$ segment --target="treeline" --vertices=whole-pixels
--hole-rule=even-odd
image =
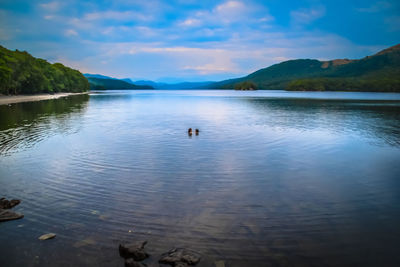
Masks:
[[[250,81],[246,81],[239,83],[235,84],[234,89],[237,90],[256,90],[258,89],[256,84]]]
[[[138,85],[132,84],[122,80],[117,79],[99,78],[93,77],[89,77],[87,78],[90,84],[90,89],[93,90],[114,90],[135,89],[155,89],[151,86],[145,85]]]
[[[35,58],[25,51],[12,51],[0,46],[0,93],[8,95],[9,94],[28,94],[45,93],[68,92],[83,92],[89,90],[89,82],[79,71],[69,68],[59,63],[51,64],[44,60],[39,58]]]
[[[361,77],[346,77],[342,78],[336,77],[329,77],[315,78],[301,79],[295,80],[291,82],[286,86],[285,90],[294,91],[359,91],[382,92],[400,92],[400,70],[396,74],[392,72],[392,75],[385,75],[385,74]]]

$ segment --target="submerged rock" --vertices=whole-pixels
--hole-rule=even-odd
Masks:
[[[173,266],[178,266],[182,267],[190,265],[195,265],[201,260],[200,256],[193,252],[182,248],[174,248],[168,252],[163,254],[158,262],[162,263],[169,264]]]
[[[125,267],[146,267],[147,265],[136,261],[132,258],[129,258],[125,260]]]
[[[45,234],[39,237],[39,240],[44,240],[51,239],[57,236],[55,235],[57,234],[51,233],[47,233],[49,234]]]
[[[16,212],[11,211],[11,210],[0,209],[0,222],[12,220],[20,219],[24,217],[24,215]]]
[[[144,248],[147,243],[147,241],[143,241],[141,242],[131,243],[126,245],[120,244],[119,247],[119,252],[121,257],[126,258],[124,259],[132,258],[136,261],[141,261],[149,257],[149,255],[144,249]]]
[[[19,204],[20,204],[21,201],[16,199],[14,199],[10,200],[10,201],[4,198],[1,198],[0,201],[0,209],[10,209],[14,207]]]
[[[25,217],[23,216],[25,215],[9,210],[19,204],[21,201],[16,199],[8,200],[4,198],[0,198],[0,222],[18,219]]]
[[[96,240],[91,237],[88,237],[84,239],[76,242],[73,245],[73,247],[78,248],[86,246],[89,246],[96,245]]]

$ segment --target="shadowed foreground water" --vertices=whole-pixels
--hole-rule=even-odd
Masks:
[[[399,266],[400,218],[400,95],[396,94],[198,91],[117,91],[38,102],[0,106],[0,197],[19,198],[23,201],[15,210],[26,215],[22,220],[0,223],[0,266],[124,266],[116,248],[121,241],[148,239],[148,251],[153,255],[148,261],[150,266],[157,266],[158,255],[175,246],[190,248],[204,255],[198,266],[214,266],[214,261],[223,260],[226,266]],[[38,241],[38,236],[50,232],[58,234],[54,240]],[[186,132],[189,127],[201,129],[200,135],[189,137]]]

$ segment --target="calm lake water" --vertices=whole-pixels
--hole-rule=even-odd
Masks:
[[[0,106],[0,196],[23,200],[15,209],[25,215],[24,219],[0,223],[0,266],[124,266],[118,254],[118,244],[123,241],[149,240],[147,247],[152,256],[147,262],[151,266],[157,266],[158,255],[176,246],[193,249],[203,255],[199,266],[214,266],[215,261],[223,260],[226,266],[400,266],[400,94],[352,93],[339,93],[200,91],[113,91],[45,101]],[[39,241],[38,236],[51,232],[58,234],[54,240]],[[201,129],[199,136],[187,136],[188,127]]]

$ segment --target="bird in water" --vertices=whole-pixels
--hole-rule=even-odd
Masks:
[[[195,129],[195,134],[198,135],[199,135],[199,129]]]
[[[188,131],[188,135],[191,136],[192,136],[192,128],[189,128]]]

